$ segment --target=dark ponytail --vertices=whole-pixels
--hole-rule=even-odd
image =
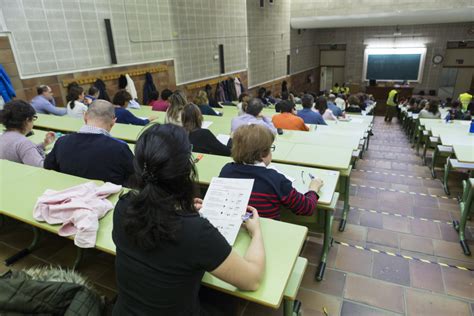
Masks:
[[[147,129],[139,138],[136,144],[134,161],[136,188],[128,194],[130,203],[124,214],[122,222],[126,233],[136,246],[144,250],[155,249],[162,241],[175,240],[180,229],[181,215],[195,212],[193,201],[195,190],[194,180],[196,173],[191,157],[190,144],[187,134],[183,128],[172,124],[159,125],[155,124]]]
[[[79,99],[80,95],[84,92],[84,89],[82,87],[73,85],[75,86],[73,86],[69,87],[68,92],[66,99],[71,109],[74,109],[75,105],[75,101]]]

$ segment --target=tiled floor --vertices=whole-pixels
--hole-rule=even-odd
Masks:
[[[462,174],[454,175],[450,178],[452,194],[446,200],[440,181],[431,179],[429,169],[421,164],[421,160],[410,147],[406,137],[397,123],[387,124],[377,117],[369,150],[357,164],[352,174],[350,203],[352,207],[345,232],[337,231],[339,221],[334,221],[334,240],[423,259],[470,268],[474,268],[474,257],[465,257],[459,245],[456,233],[448,223],[459,217],[459,209],[456,201],[450,198],[459,194]],[[305,315],[324,315],[324,309],[331,315],[440,315],[474,315],[474,273],[457,269],[357,249],[335,244],[331,250],[324,280],[316,283],[313,279],[322,242],[318,234],[311,233],[302,253],[310,262],[298,295]],[[70,241],[47,234],[39,249],[12,267],[18,269],[37,264],[51,264],[72,265],[75,249]],[[80,271],[90,278],[104,295],[112,297],[115,292],[113,257],[97,251],[90,251]],[[0,261],[27,245],[32,235],[29,227],[10,221],[0,229]],[[276,311],[250,303],[242,303],[242,315],[282,315],[282,309]],[[473,249],[474,223],[469,221],[468,238]],[[8,269],[1,263],[0,273]],[[340,217],[340,208],[336,213],[336,217]]]

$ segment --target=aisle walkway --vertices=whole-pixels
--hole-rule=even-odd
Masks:
[[[343,233],[337,232],[338,220],[333,225],[334,240],[341,242],[421,259],[466,267],[474,269],[474,257],[465,257],[458,243],[457,234],[449,223],[454,219],[458,219],[459,209],[456,201],[452,199],[460,192],[460,179],[452,178],[452,196],[446,197],[439,180],[432,180],[428,167],[421,165],[421,160],[411,148],[404,133],[396,122],[388,126],[381,117],[377,117],[369,150],[357,164],[353,172],[350,201],[352,207],[346,229]],[[313,278],[318,258],[315,253],[322,243],[318,235],[311,234],[302,254],[311,261],[298,297],[303,303],[304,315],[324,315],[323,306],[330,315],[364,316],[369,315],[471,315],[474,311],[474,273],[370,251],[335,244],[331,251],[324,282],[314,282]],[[282,315],[251,304],[245,309],[245,315]],[[468,237],[473,245],[474,222],[469,222],[470,232]]]
[[[352,208],[345,232],[337,232],[338,220],[334,224],[334,237],[336,241],[416,258],[474,269],[474,257],[465,257],[459,245],[456,233],[448,223],[458,218],[459,210],[457,203],[451,196],[446,197],[439,181],[431,179],[429,169],[421,164],[421,160],[410,147],[404,134],[397,123],[385,124],[382,118],[377,118],[369,150],[359,162],[353,172],[350,201]],[[457,315],[473,315],[474,307],[474,273],[466,271],[336,244],[331,250],[324,282],[313,282],[321,241],[319,234],[311,234],[302,253],[310,262],[298,297],[303,303],[304,315],[324,315],[324,306],[329,315],[428,315],[432,316]],[[40,248],[13,266],[18,269],[38,264],[52,264],[71,265],[76,251],[71,241],[47,233]],[[80,271],[90,278],[102,293],[111,297],[115,294],[114,257],[92,250],[93,255],[87,257]],[[33,234],[27,226],[9,220],[10,225],[0,230],[0,257],[1,261],[29,243]],[[282,311],[277,311],[242,302],[240,306],[241,315],[282,315]],[[452,178],[452,196],[460,192],[459,179]],[[473,248],[474,222],[469,222],[468,237]],[[1,263],[0,273],[8,269]]]

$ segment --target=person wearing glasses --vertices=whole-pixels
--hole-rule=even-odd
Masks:
[[[4,159],[37,167],[42,167],[45,159],[45,148],[55,140],[55,135],[52,131],[47,133],[43,142],[39,144],[34,144],[31,140],[26,137],[33,129],[34,122],[37,118],[35,110],[30,104],[22,100],[14,100],[5,104],[3,109],[0,113],[0,122],[5,127],[5,131],[0,136],[0,159]]]
[[[309,184],[308,192],[303,194],[297,191],[293,186],[291,181],[287,179],[284,175],[269,167],[272,159],[272,153],[275,149],[275,145],[272,145],[275,137],[268,129],[260,125],[246,125],[238,128],[234,133],[231,154],[234,162],[226,164],[222,169],[219,176],[226,178],[235,178],[254,179],[254,183],[249,203],[249,205],[257,209],[261,217],[276,219],[280,219],[280,207],[284,207],[290,210],[297,215],[303,215],[307,216],[312,215],[316,208],[319,197],[318,193],[323,185],[323,181],[318,178],[314,178]]]
[[[31,100],[31,104],[37,113],[44,114],[51,114],[59,116],[63,116],[67,114],[67,108],[60,108],[56,107],[55,99],[54,99],[52,90],[49,86],[45,85],[40,85],[37,89],[37,95]]]
[[[77,133],[70,134],[60,137],[56,142],[52,150],[46,157],[44,164],[44,169],[51,169],[60,172],[85,178],[105,181],[121,185],[128,185],[128,179],[133,173],[133,155],[128,145],[123,141],[111,137],[110,132],[116,121],[114,105],[108,101],[102,100],[94,100],[84,115],[85,126],[84,124]]]

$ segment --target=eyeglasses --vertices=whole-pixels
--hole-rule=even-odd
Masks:
[[[276,145],[272,145],[270,148],[271,151],[274,152],[276,147]]]
[[[39,118],[38,117],[37,115],[33,115],[31,118],[31,121],[35,121]]]

